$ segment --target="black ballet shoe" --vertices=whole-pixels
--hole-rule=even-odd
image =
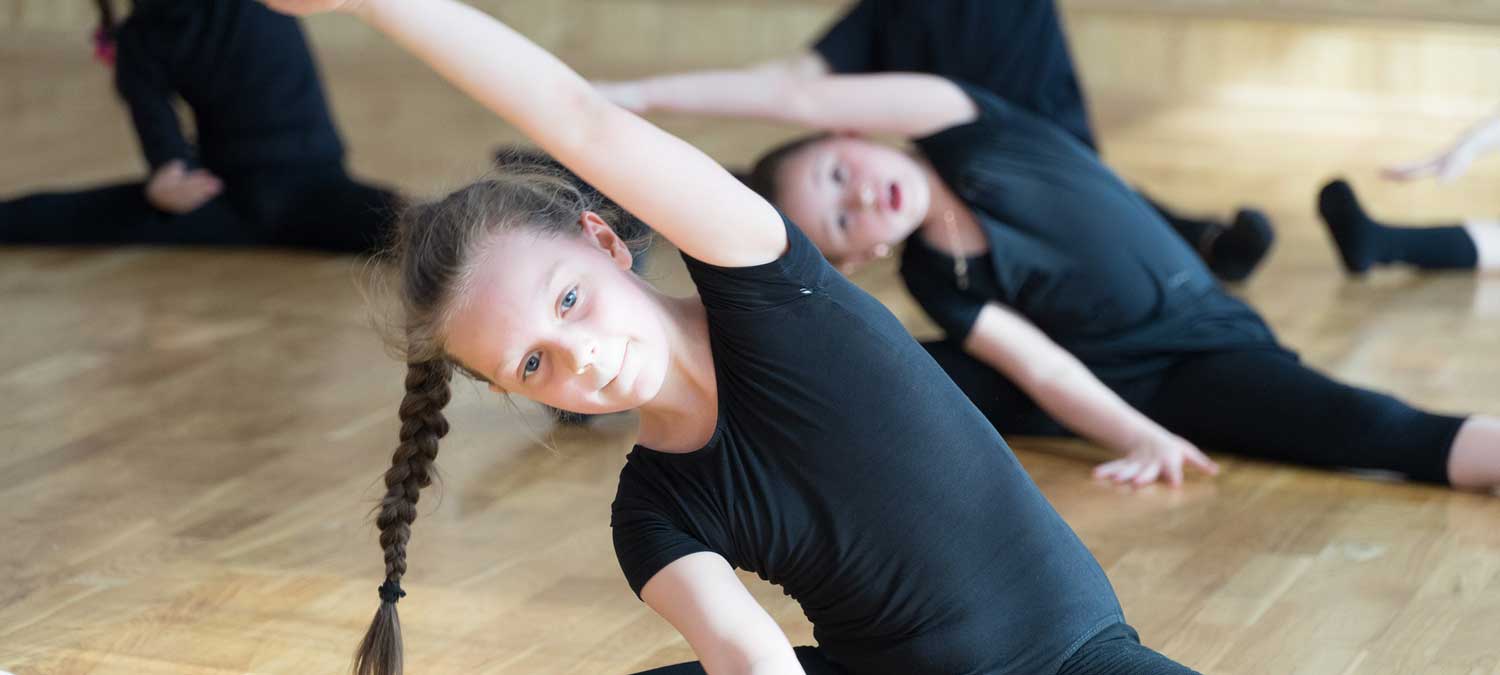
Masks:
[[[1350,275],[1359,275],[1367,271],[1375,260],[1375,235],[1379,226],[1364,213],[1351,187],[1340,178],[1329,183],[1322,188],[1318,197],[1319,212],[1333,239],[1345,269]]]
[[[1249,277],[1265,259],[1275,240],[1274,229],[1268,217],[1258,210],[1246,208],[1238,211],[1230,224],[1206,236],[1212,237],[1201,250],[1212,272],[1223,281],[1238,282]]]

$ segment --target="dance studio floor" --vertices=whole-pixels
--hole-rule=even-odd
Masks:
[[[369,269],[358,261],[280,251],[0,249],[0,669],[18,674],[340,673],[376,607],[382,558],[368,516],[395,439],[403,368],[384,352],[359,283]],[[1016,450],[1043,490],[1101,561],[1146,643],[1206,673],[1500,674],[1500,498],[1219,457],[1223,475],[1135,493],[1090,482],[1088,469],[1101,452],[1080,442],[1013,438]],[[1392,93],[1286,97],[1264,83],[1180,100],[1117,82],[1089,83],[1107,158],[1128,177],[1173,205],[1222,212],[1243,201],[1263,205],[1282,235],[1268,266],[1237,291],[1264,312],[1283,340],[1317,367],[1439,410],[1500,412],[1500,280],[1387,271],[1351,282],[1340,271],[1311,205],[1321,180],[1346,173],[1380,215],[1430,220],[1500,212],[1500,156],[1451,186],[1385,184],[1375,169],[1438,148],[1484,109],[1401,105]],[[402,616],[411,673],[621,673],[693,657],[675,631],[632,597],[615,562],[609,535],[609,504],[634,425],[628,417],[599,420],[592,431],[552,430],[537,412],[462,382],[449,412],[453,428],[438,458],[444,480],[424,494],[411,545]],[[109,97],[107,75],[55,35],[21,35],[0,41],[0,193],[101,181],[141,170],[125,116]],[[385,50],[378,68],[346,51],[327,55],[325,69],[356,170],[419,193],[455,186],[480,171],[491,146],[517,137],[417,67]],[[729,162],[742,162],[784,130],[668,118],[663,124]],[[1185,43],[1213,49],[1211,34],[1271,35],[1302,30],[1267,23],[1165,18]],[[856,278],[926,337],[932,330],[885,266]],[[812,634],[793,601],[749,576],[750,588],[799,645]],[[1421,31],[1439,44],[1500,46],[1500,30],[1400,25],[1350,31]],[[1110,54],[1128,48],[1122,39],[1076,45],[1085,75],[1123,72]],[[1109,26],[1150,31],[1151,18],[1075,15],[1075,37],[1120,34]],[[660,249],[650,272],[671,290],[687,283],[672,251]]]

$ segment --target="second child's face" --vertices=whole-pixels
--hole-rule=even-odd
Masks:
[[[929,208],[931,197],[926,175],[915,159],[893,148],[857,137],[835,137],[809,145],[786,160],[776,176],[780,208],[807,234],[829,260],[847,270],[884,254],[909,236],[920,225]]]
[[[630,270],[630,255],[621,241],[600,221],[585,217],[582,237],[554,237],[523,232],[500,233],[475,259],[473,272],[447,323],[447,351],[466,367],[488,378],[494,391],[517,394],[552,407],[583,414],[603,414],[635,409],[652,400],[662,388],[669,366],[668,344],[660,306]]]

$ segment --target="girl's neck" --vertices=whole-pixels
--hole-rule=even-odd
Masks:
[[[702,448],[711,438],[718,421],[718,399],[717,384],[709,337],[706,311],[699,297],[695,295],[683,298],[662,297],[666,320],[669,364],[661,389],[651,402],[639,409],[640,423],[637,442],[646,447],[663,452],[686,453]]]
[[[978,221],[970,208],[946,183],[931,165],[923,161],[922,166],[928,183],[930,199],[928,210],[916,232],[926,242],[938,250],[954,256],[971,256],[980,254],[988,250],[988,242]]]

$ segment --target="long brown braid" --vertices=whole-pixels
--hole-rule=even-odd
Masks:
[[[396,602],[406,593],[399,586],[407,571],[406,552],[421,490],[430,484],[440,441],[450,429],[442,411],[450,399],[450,383],[455,370],[474,376],[445,352],[443,331],[456,296],[463,292],[474,251],[498,233],[518,229],[554,236],[580,236],[579,218],[586,210],[599,214],[636,253],[651,239],[649,229],[550,158],[535,150],[507,149],[497,157],[498,174],[454,192],[435,202],[408,206],[395,229],[394,243],[387,255],[393,264],[404,315],[395,345],[408,364],[404,395],[399,410],[401,427],[398,444],[384,478],[387,489],[375,516],[385,563],[385,581],[379,588],[381,604],[355,655],[352,670],[358,675],[400,675],[405,662]]]
[[[408,363],[405,395],[398,410],[401,422],[400,441],[384,477],[387,491],[381,502],[376,520],[385,561],[385,581],[380,590],[382,603],[356,653],[353,671],[359,675],[395,675],[403,670],[403,651],[396,603],[403,594],[399,584],[406,571],[406,551],[421,489],[430,485],[440,439],[448,433],[449,424],[441,412],[450,399],[450,382],[453,369],[445,359]]]

